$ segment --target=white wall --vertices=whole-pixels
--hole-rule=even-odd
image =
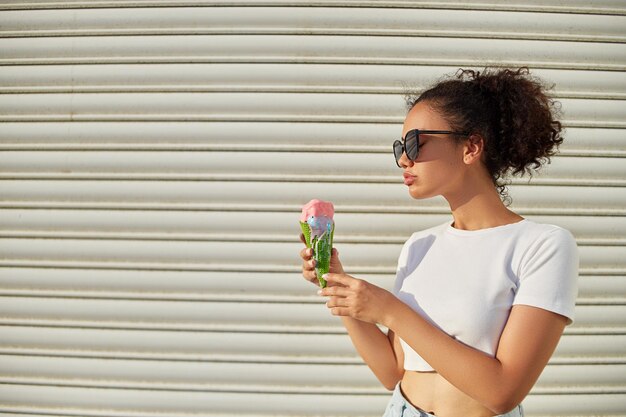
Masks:
[[[626,4],[622,1],[427,2],[413,1],[7,1],[0,4],[0,382],[0,415],[179,416],[195,413],[205,416],[381,416],[389,396],[358,357],[338,318],[331,317],[315,289],[300,276],[299,208],[313,197],[334,201],[337,212],[335,242],[347,272],[391,289],[400,247],[412,232],[450,218],[444,199],[412,200],[392,159],[391,144],[401,133],[405,110],[402,94],[406,84],[420,89],[461,67],[479,69],[486,65],[529,66],[534,74],[557,86],[551,94],[563,104],[566,139],[558,156],[533,180],[515,179],[510,187],[514,210],[528,219],[565,226],[577,237],[581,256],[581,275],[576,324],[568,328],[552,360],[524,404],[529,416],[571,416],[626,415],[626,46]]]

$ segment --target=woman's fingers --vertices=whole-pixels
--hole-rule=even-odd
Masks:
[[[313,256],[313,252],[311,248],[307,248],[305,247],[300,251],[300,255],[303,259],[307,260],[311,258]]]
[[[312,270],[314,269],[316,264],[316,260],[314,259],[309,259],[311,260],[307,260],[303,261],[302,268],[305,270]]]
[[[331,309],[337,307],[349,307],[348,299],[348,295],[350,295],[350,289],[340,285],[336,285],[338,286],[327,287],[318,291],[318,294],[329,297],[328,301],[326,302],[326,306]]]
[[[364,282],[346,274],[334,273],[326,273],[323,277],[327,282],[331,282],[335,284],[339,284],[346,287],[353,285],[360,285]]]
[[[304,237],[304,233],[300,233],[300,242],[304,243],[306,246],[306,239]],[[309,249],[311,248],[306,248]]]
[[[300,251],[300,255],[303,260],[302,269],[302,274],[305,279],[310,282],[318,286],[320,286],[319,280],[317,278],[317,274],[315,270],[316,262],[313,258],[313,249],[306,247]],[[300,233],[300,240],[304,243],[306,243],[305,239],[304,234]]]
[[[338,297],[346,297],[350,295],[351,291],[350,289],[342,285],[336,285],[332,286],[328,286],[318,292],[321,296]]]
[[[333,297],[329,297],[328,302],[327,300],[326,305],[328,308],[339,307],[347,307],[349,306],[347,297],[331,296]]]
[[[344,307],[348,306],[345,303],[345,298],[335,297],[331,297],[326,303],[326,307],[330,309],[338,307]]]
[[[302,274],[305,279],[319,286],[319,282],[317,278],[317,274],[315,270],[315,264],[316,262],[313,258],[308,260],[304,260],[302,266]]]

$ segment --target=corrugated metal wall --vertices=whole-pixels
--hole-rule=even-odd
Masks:
[[[412,200],[392,159],[391,142],[400,135],[404,116],[403,86],[423,87],[460,67],[481,69],[485,64],[529,65],[533,73],[557,85],[554,94],[563,104],[567,133],[561,154],[533,181],[515,180],[510,188],[514,210],[533,220],[561,225],[574,233],[580,246],[581,275],[576,324],[567,329],[558,350],[524,404],[529,416],[626,415],[626,5],[624,1],[465,1],[138,1],[3,1],[0,11],[0,414],[10,416],[180,416],[195,413],[208,416],[380,416],[389,396],[358,357],[338,318],[331,317],[313,288],[300,276],[298,209],[311,198],[331,199],[336,204],[336,242],[347,272],[391,289],[400,247],[412,232],[450,218],[444,199]]]

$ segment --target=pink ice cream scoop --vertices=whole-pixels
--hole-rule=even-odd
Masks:
[[[330,233],[333,224],[334,208],[333,203],[324,201],[317,199],[313,199],[302,208],[302,213],[300,219],[301,222],[309,223],[311,238],[316,237],[321,237],[325,231]]]
[[[318,279],[322,288],[326,287],[326,282],[321,276],[329,271],[333,237],[334,233],[334,207],[332,203],[316,199],[313,199],[303,207],[300,219],[301,228],[305,237],[307,247],[312,247],[314,251],[314,258],[316,261],[316,271]]]

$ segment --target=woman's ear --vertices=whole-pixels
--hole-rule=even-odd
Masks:
[[[484,146],[484,140],[481,135],[477,134],[471,134],[465,142],[463,149],[463,162],[466,164],[472,164],[480,160],[483,152]]]

